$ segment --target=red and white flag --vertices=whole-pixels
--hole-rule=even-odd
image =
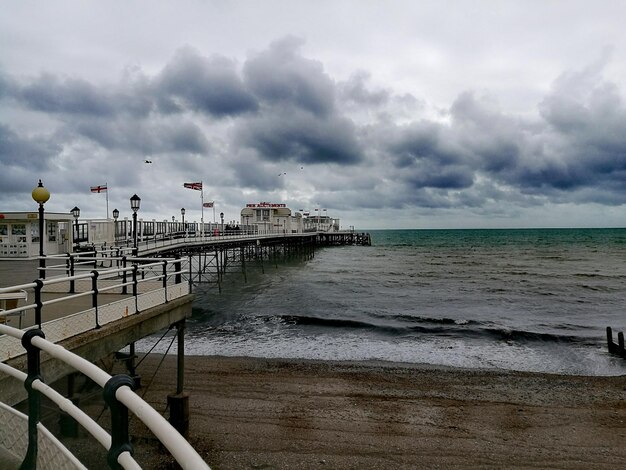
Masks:
[[[106,192],[107,190],[107,185],[105,184],[106,185],[91,186],[90,189],[92,193],[97,193]]]
[[[212,208],[214,206],[214,202],[212,201],[210,202],[203,203],[203,207],[208,208]]]
[[[191,183],[184,183],[184,187],[189,189],[196,190],[202,190],[202,182],[193,182]]]

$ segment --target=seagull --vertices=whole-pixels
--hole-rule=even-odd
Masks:
[[[148,159],[146,159],[145,162],[147,164],[152,164],[152,161]]]

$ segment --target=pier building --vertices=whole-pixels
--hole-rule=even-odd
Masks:
[[[0,258],[29,258],[38,256],[40,241],[38,212],[0,212]],[[71,241],[72,215],[68,213],[56,213],[46,212],[45,217],[44,232],[43,236],[44,252],[52,255],[68,253],[71,249]]]
[[[335,232],[339,231],[340,223],[340,219],[321,215],[310,216],[310,212],[298,211],[292,214],[292,210],[282,203],[258,202],[260,203],[248,203],[241,211],[241,225],[245,227],[251,227],[255,233],[263,234],[272,233],[296,233],[319,232]]]

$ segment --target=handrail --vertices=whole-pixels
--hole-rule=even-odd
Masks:
[[[122,403],[155,434],[176,460],[184,469],[209,469],[209,467],[193,448],[178,432],[172,425],[126,385],[121,385],[114,393],[115,398]],[[105,389],[113,377],[92,363],[57,344],[51,342],[42,337],[35,334],[29,335],[30,344],[40,351],[44,351],[54,358],[67,364],[88,377],[98,385]],[[0,324],[0,334],[6,334],[20,340],[24,343],[25,332],[15,328]],[[37,388],[33,385],[38,379],[32,380],[32,387]],[[32,362],[29,355],[29,369]],[[121,463],[118,455],[118,463]],[[30,356],[31,351],[27,348]]]
[[[39,379],[35,379],[32,383],[33,388],[37,390],[58,406],[60,410],[67,413],[75,420],[101,444],[108,451],[111,447],[111,437],[108,432],[70,400],[66,398]],[[28,377],[27,374],[12,367],[4,363],[0,362],[0,371],[24,383]],[[125,452],[118,457],[118,462],[126,469],[140,468],[132,456],[129,452]]]
[[[34,296],[29,297],[30,303],[26,305],[22,305],[0,311],[0,317],[19,315],[19,326],[22,327],[22,320],[25,312],[34,310],[34,323],[41,329],[46,312],[46,307],[75,299],[92,295],[93,299],[92,306],[96,309],[95,328],[99,328],[101,324],[98,312],[98,298],[99,294],[115,292],[122,296],[131,295],[135,297],[133,314],[139,311],[138,297],[154,289],[150,287],[143,288],[141,292],[137,291],[139,285],[150,286],[152,282],[156,283],[154,290],[164,289],[164,303],[170,300],[168,284],[181,284],[181,279],[176,277],[187,272],[186,259],[176,258],[113,258],[114,262],[120,261],[117,266],[73,272],[66,276],[56,276],[45,279],[38,279],[31,283],[14,286],[0,288],[0,294],[17,290],[28,289],[34,291]],[[67,293],[61,297],[55,298],[43,297],[46,292]],[[62,333],[68,337],[72,335],[70,330],[65,329],[66,333]],[[19,352],[13,348],[7,357]],[[79,263],[72,262],[72,269]],[[180,291],[177,296],[184,294]],[[132,286],[132,292],[128,286]]]

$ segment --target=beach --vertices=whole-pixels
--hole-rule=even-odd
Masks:
[[[384,469],[415,468],[619,468],[626,466],[626,376],[608,377],[586,377],[509,371],[481,370],[380,362],[345,362],[219,357],[186,357],[185,392],[190,395],[190,442],[213,469],[370,468]],[[176,390],[176,357],[152,354],[138,368],[144,386],[137,392],[161,412],[166,412],[166,395]],[[146,468],[171,468],[171,461],[136,419],[132,419],[137,459]]]

